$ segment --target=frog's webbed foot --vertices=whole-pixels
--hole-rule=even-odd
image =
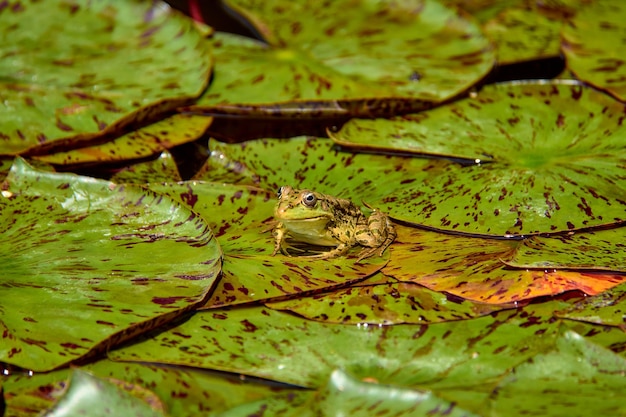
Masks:
[[[301,257],[312,259],[330,259],[338,257],[346,254],[351,247],[345,244],[341,244],[336,247],[328,251],[322,252],[318,254],[314,255],[305,255]]]

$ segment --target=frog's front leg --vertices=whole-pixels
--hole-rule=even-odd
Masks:
[[[275,246],[271,256],[275,256],[281,248],[286,235],[284,226],[279,222],[274,229],[273,228],[272,234],[275,239]]]

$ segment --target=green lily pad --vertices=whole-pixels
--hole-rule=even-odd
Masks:
[[[182,181],[177,165],[172,156],[168,151],[163,151],[157,159],[133,164],[117,172],[111,177],[111,181],[118,183],[122,183],[143,184],[159,182],[173,182]]]
[[[461,386],[468,387],[497,380],[507,369],[541,351],[550,344],[555,334],[550,320],[515,316],[515,312],[505,312],[475,319],[428,325],[377,326],[349,326],[316,322],[260,307],[247,307],[229,310],[224,309],[197,313],[186,322],[172,329],[153,335],[147,340],[109,352],[109,357],[114,360],[167,363],[236,372],[309,387],[321,387],[334,369],[342,369],[356,377],[376,380],[380,383],[423,388]]]
[[[561,232],[622,222],[626,220],[626,188],[623,180],[626,176],[626,126],[622,123],[625,106],[600,93],[577,85],[549,84],[524,84],[487,87],[475,96],[416,116],[384,120],[352,120],[332,136],[344,147],[349,142],[358,147],[420,153],[488,162],[461,167],[452,165],[446,172],[437,172],[426,178],[421,177],[409,187],[392,190],[381,201],[368,201],[396,219],[451,231],[498,236]]]
[[[506,304],[497,306],[472,302],[433,291],[413,283],[392,283],[386,284],[362,286],[336,290],[332,292],[289,300],[266,303],[269,308],[280,310],[287,310],[309,319],[331,323],[358,324],[366,323],[384,325],[405,323],[426,324],[474,318],[507,308]]]
[[[4,245],[0,324],[5,335],[0,350],[0,361],[36,371],[50,370],[106,348],[169,321],[202,302],[220,272],[221,251],[206,222],[190,210],[165,197],[134,186],[118,186],[110,182],[69,174],[60,174],[34,170],[18,158],[6,180],[0,200],[0,221]]]
[[[557,313],[559,317],[586,322],[619,327],[626,330],[626,285],[623,284],[610,290],[594,296],[586,298],[567,308],[562,308]]]
[[[614,273],[546,270],[510,269],[501,261],[508,258],[522,242],[509,240],[483,239],[452,235],[398,226],[398,237],[391,249],[390,262],[384,267],[382,272],[404,282],[414,282],[436,291],[445,292],[476,302],[495,304],[512,303],[537,297],[554,295],[568,291],[577,290],[590,295],[594,295],[618,285],[626,280],[626,275]]]
[[[51,149],[84,146],[95,138],[118,131],[131,123],[149,120],[179,106],[189,103],[203,92],[207,84],[211,69],[210,45],[189,19],[174,11],[161,1],[150,2],[134,0],[121,2],[115,1],[54,0],[43,2],[16,3],[0,9],[1,37],[5,40],[0,47],[0,100],[5,104],[0,123],[1,154],[44,153]]]
[[[575,332],[567,331],[557,340],[554,349],[538,354],[526,363],[516,366],[511,374],[504,378],[491,397],[493,415],[532,415],[553,416],[576,415],[622,415],[626,413],[626,406],[623,400],[623,394],[626,384],[624,377],[626,370],[626,359],[590,342]]]
[[[558,57],[560,53],[560,32],[562,24],[560,20],[549,19],[535,10],[520,8],[508,8],[483,25],[484,33],[496,44],[498,62],[502,65],[551,57]]]
[[[152,416],[164,416],[162,404],[149,403],[129,393],[108,381],[96,377],[79,369],[74,369],[66,391],[59,400],[57,404],[43,414],[47,417],[82,416],[92,416],[96,417],[103,416],[119,415],[143,417]]]
[[[296,395],[283,395],[274,398],[262,400],[252,404],[243,405],[220,415],[224,417],[249,416],[267,413],[271,415],[283,415],[314,416],[353,416],[392,415],[397,417],[422,415],[427,416],[465,416],[469,417],[478,415],[457,407],[455,403],[449,402],[437,397],[434,393],[361,381],[337,369],[331,375],[327,384],[320,390],[316,392],[307,391]]]
[[[517,268],[568,269],[602,270],[626,272],[626,260],[624,259],[626,228],[621,227],[613,229],[592,231],[571,234],[546,237],[542,236],[535,236],[524,240],[511,255],[511,257],[504,260],[507,265]]]
[[[118,363],[106,360],[102,360],[93,364],[79,368],[101,379],[112,381],[123,381],[131,387],[142,387],[150,389],[163,403],[170,416],[188,416],[225,411],[237,405],[261,399],[285,391],[292,395],[298,390],[275,387],[230,376],[210,374],[205,371],[172,367],[165,367],[128,363]],[[5,397],[7,405],[6,417],[18,417],[40,416],[41,412],[52,407],[61,396],[71,370],[63,369],[51,373],[28,375],[11,375],[5,378]]]
[[[626,70],[624,58],[626,54],[626,44],[623,40],[626,35],[626,26],[624,22],[626,18],[626,6],[621,0],[607,0],[600,2],[590,2],[577,13],[568,25],[564,25],[562,32],[561,47],[566,59],[568,68],[580,79],[587,83],[603,90],[619,100],[626,101]],[[606,42],[611,39],[615,42]]]
[[[195,182],[155,184],[148,185],[152,190],[167,195],[184,203],[208,220],[224,253],[222,275],[211,296],[202,307],[207,308],[281,298],[342,286],[361,280],[381,269],[389,259],[388,251],[381,257],[371,257],[358,262],[360,248],[353,249],[348,256],[325,260],[294,256],[290,257],[283,254],[271,255],[274,248],[274,239],[270,233],[276,199],[274,194],[255,188],[224,184]]]
[[[112,141],[106,143],[34,157],[38,160],[57,165],[80,165],[102,163],[107,163],[146,158],[178,145],[196,140],[201,137],[212,122],[212,118],[206,117],[181,114],[177,114],[135,131],[126,134]]]
[[[197,111],[238,112],[271,112],[271,107],[277,104],[276,113],[303,114],[310,117],[322,107],[326,113],[345,114],[348,109],[353,115],[380,112],[416,110],[463,92],[480,80],[489,72],[495,61],[492,47],[477,25],[434,0],[415,0],[399,3],[377,3],[341,0],[326,4],[313,1],[299,2],[276,0],[261,2],[234,0],[226,4],[247,18],[268,43],[256,42],[232,35],[218,34],[214,39],[217,68],[213,83],[208,91],[192,109]],[[286,102],[294,105],[282,107]]]

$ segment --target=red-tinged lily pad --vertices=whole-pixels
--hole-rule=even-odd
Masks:
[[[266,139],[254,140],[239,144],[225,144],[215,141],[209,142],[211,154],[205,166],[195,179],[257,186],[269,190],[276,190],[283,185],[311,189],[355,202],[379,200],[396,190],[406,189],[413,183],[422,181],[430,175],[443,174],[451,164],[446,161],[435,161],[416,158],[402,158],[393,156],[366,154],[358,154],[340,151],[329,139],[308,137],[298,137],[289,139]]]
[[[143,184],[159,182],[175,182],[182,181],[177,165],[172,156],[168,151],[163,151],[159,157],[154,160],[136,163],[120,170],[111,177],[111,181],[117,183],[122,183]]]
[[[565,231],[624,222],[626,218],[626,130],[624,105],[599,92],[578,85],[540,84],[487,86],[475,96],[425,113],[389,120],[352,120],[331,136],[343,146],[350,144],[359,147],[479,160],[484,163],[462,166],[450,165],[450,169],[413,182],[411,186],[392,190],[379,201],[368,201],[397,219],[442,229],[485,235],[521,235]]]
[[[261,415],[266,413],[270,415],[296,415],[304,417],[327,416],[332,415],[337,416],[367,417],[375,415],[389,415],[397,417],[422,415],[435,417],[440,416],[459,416],[472,417],[478,415],[458,407],[454,402],[450,402],[438,397],[435,393],[423,390],[417,390],[389,385],[384,385],[358,379],[340,370],[335,370],[331,375],[326,385],[318,391],[305,391],[295,395],[283,395],[262,400],[241,406],[222,414],[221,417],[241,417]]]
[[[584,299],[569,307],[560,309],[556,314],[560,317],[575,320],[611,326],[616,326],[626,330],[626,285],[620,285],[610,290],[598,295]]]
[[[472,387],[497,380],[511,367],[544,350],[551,345],[558,331],[552,320],[533,317],[522,313],[504,312],[474,319],[427,325],[373,326],[350,326],[317,322],[261,307],[244,307],[228,310],[222,309],[197,313],[187,321],[174,328],[154,334],[143,341],[108,352],[112,360],[166,363],[236,372],[309,387],[321,387],[334,369],[342,369],[358,378],[367,378],[381,383],[425,389],[451,387]]]
[[[580,10],[562,30],[562,50],[566,58],[567,66],[578,78],[607,92],[621,101],[626,101],[626,69],[624,57],[626,56],[626,44],[624,40],[626,36],[626,4],[620,0],[605,0],[603,1],[592,1]]]
[[[509,64],[551,57],[558,57],[560,53],[560,32],[562,24],[560,20],[549,19],[534,9],[518,8],[508,8],[483,25],[484,33],[495,43],[499,64]]]
[[[507,308],[506,305],[493,305],[472,302],[448,295],[432,291],[417,284],[401,282],[395,283],[352,287],[312,296],[277,302],[266,303],[267,306],[273,309],[290,311],[306,318],[324,322],[350,324],[375,324],[384,325],[404,323],[426,324],[474,318]]]
[[[97,417],[101,416],[122,415],[132,417],[165,417],[163,406],[157,398],[145,388],[141,389],[141,393],[135,392],[131,394],[121,387],[106,380],[98,378],[80,369],[74,369],[66,390],[53,407],[45,412],[42,416],[51,417],[88,416]],[[143,394],[144,398],[139,398],[139,394]]]
[[[536,297],[556,295],[567,291],[578,290],[590,295],[598,294],[626,281],[626,275],[614,273],[586,272],[550,270],[509,269],[501,260],[510,257],[521,241],[473,238],[440,233],[405,227],[397,227],[398,237],[391,249],[390,261],[382,272],[404,282],[413,282],[427,287],[435,291],[446,292],[465,299],[484,303],[497,304],[517,302]]]
[[[279,254],[272,256],[274,241],[271,232],[274,207],[276,202],[275,194],[258,189],[234,185],[198,182],[187,182],[178,184],[151,184],[150,188],[156,192],[168,195],[188,205],[195,211],[208,220],[224,252],[222,276],[211,296],[202,307],[207,308],[294,296],[304,293],[343,286],[362,280],[380,270],[389,258],[388,251],[381,257],[371,257],[358,262],[359,248],[352,249],[348,256],[325,260]]]
[[[105,181],[69,174],[60,174],[34,170],[18,158],[5,182],[0,199],[0,225],[4,247],[2,284],[0,324],[4,337],[0,352],[0,361],[25,368],[40,371],[53,369],[110,346],[169,321],[202,302],[220,273],[221,251],[206,222],[189,209],[165,197],[139,187],[118,185]]]
[[[571,234],[546,237],[542,236],[534,236],[524,240],[508,258],[504,259],[507,265],[517,268],[548,269],[575,269],[616,271],[626,273],[626,260],[624,255],[626,251],[626,228],[620,227],[612,229],[591,231]]]
[[[107,143],[84,147],[67,151],[53,153],[34,157],[37,159],[55,165],[81,165],[116,162],[146,158],[178,145],[193,141],[202,136],[213,120],[209,117],[177,114],[135,131],[129,133]]]
[[[227,4],[253,23],[267,44],[218,33],[214,40],[217,68],[212,85],[194,109],[221,112],[268,112],[276,104],[276,113],[280,114],[285,103],[306,104],[301,112],[309,116],[317,104],[338,114],[345,114],[347,108],[353,114],[370,114],[374,112],[388,112],[390,108],[399,110],[422,109],[429,103],[441,101],[464,91],[483,78],[492,69],[495,59],[491,45],[476,24],[434,0],[416,0],[378,3],[343,0],[326,3],[311,1],[294,2],[282,0],[254,1],[249,0],[231,0]]]
[[[0,11],[0,37],[5,40],[0,47],[0,101],[4,104],[0,122],[0,154],[42,153],[51,148],[64,148],[85,145],[97,137],[114,132],[131,123],[150,119],[191,101],[202,93],[207,84],[211,69],[210,45],[189,19],[169,8],[166,3],[134,0],[118,1],[53,0],[44,2],[16,2],[12,5],[4,4]]]
[[[224,411],[238,405],[261,399],[277,393],[286,391],[293,395],[294,389],[271,387],[266,384],[242,380],[233,376],[210,374],[205,371],[172,367],[153,366],[131,363],[120,363],[107,360],[101,360],[80,369],[101,379],[112,381],[125,381],[123,386],[148,388],[161,400],[170,416],[191,416]],[[4,397],[6,401],[6,416],[35,417],[40,416],[43,411],[52,407],[61,396],[71,370],[64,369],[48,373],[37,373],[33,375],[11,375],[5,378]],[[123,411],[120,415],[126,415]]]

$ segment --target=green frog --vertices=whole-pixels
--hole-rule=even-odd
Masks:
[[[373,255],[377,253],[380,257],[396,237],[396,232],[388,216],[374,208],[369,218],[357,206],[347,199],[342,199],[305,189],[299,190],[285,185],[278,190],[278,201],[275,207],[275,217],[278,222],[273,231],[276,242],[272,255],[276,254],[279,250],[288,255],[285,249],[285,239],[289,238],[295,241],[313,245],[334,247],[330,250],[310,257],[324,259],[332,258],[346,254],[353,247],[359,245],[364,247],[360,254],[358,261]]]

